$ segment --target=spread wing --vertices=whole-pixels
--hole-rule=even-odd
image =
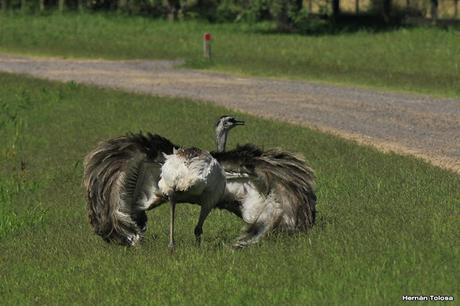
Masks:
[[[122,244],[134,245],[146,224],[145,206],[149,203],[145,200],[151,198],[157,181],[159,165],[163,157],[162,152],[170,154],[176,146],[166,139],[158,135],[137,133],[110,139],[100,143],[85,157],[84,170],[84,182],[87,198],[87,208],[90,221],[96,233],[108,241],[116,241]]]
[[[227,180],[231,181],[234,180],[246,180],[257,179],[257,175],[255,171],[258,157],[262,156],[263,152],[257,146],[250,144],[244,145],[238,145],[236,149],[230,151],[224,152],[211,152],[212,156],[220,163],[224,170],[226,175]]]
[[[316,206],[316,196],[314,190],[314,172],[306,163],[302,157],[287,151],[280,149],[273,149],[264,151],[251,144],[247,144],[230,151],[224,152],[214,152],[213,155],[221,164],[225,171],[229,181],[236,180],[251,180],[262,195],[271,192],[275,192],[279,200],[286,210],[291,210],[296,211],[299,227],[306,228],[311,226],[315,222]]]

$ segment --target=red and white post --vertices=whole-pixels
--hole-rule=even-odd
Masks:
[[[211,33],[204,33],[203,38],[203,45],[204,57],[207,59],[211,59],[211,42],[212,38]]]

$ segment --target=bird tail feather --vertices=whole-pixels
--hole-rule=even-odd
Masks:
[[[280,196],[284,211],[291,211],[296,220],[296,225],[297,229],[304,230],[308,229],[315,223],[316,215],[316,196],[314,190],[314,172],[306,163],[303,157],[297,155],[280,149],[272,149],[264,152],[258,159],[256,169],[258,176],[264,178],[263,181],[268,191],[268,186],[277,186],[287,191],[276,193]]]
[[[153,196],[159,172],[154,170],[161,168],[157,160],[164,157],[158,152],[163,151],[167,153],[172,152],[174,145],[160,136],[150,134],[144,135],[140,133],[112,139],[99,143],[96,148],[85,157],[84,166],[84,178],[83,183],[86,190],[87,208],[90,223],[96,233],[106,241],[131,246],[136,244],[141,240],[146,229],[147,221],[147,216],[145,211],[148,207],[147,203]]]

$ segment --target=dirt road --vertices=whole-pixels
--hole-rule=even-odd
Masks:
[[[52,58],[32,58],[0,55],[0,71],[27,74],[37,77],[60,81],[72,81],[143,93],[168,96],[177,96],[208,101],[234,109],[261,116],[278,119],[315,128],[366,144],[375,146],[382,150],[414,155],[422,158],[438,166],[460,173],[460,100],[440,99],[419,95],[377,92],[372,90],[342,87],[297,81],[239,77],[216,73],[176,68],[177,62],[135,60],[129,61],[81,60],[68,60]]]

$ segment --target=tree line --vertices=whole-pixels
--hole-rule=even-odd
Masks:
[[[289,30],[298,28],[312,16],[311,6],[313,1],[323,6],[322,17],[326,17],[333,21],[341,15],[340,0],[0,0],[2,10],[19,10],[25,12],[44,12],[52,10],[56,10],[61,12],[69,10],[78,11],[113,11],[128,14],[149,16],[157,18],[165,18],[172,21],[180,19],[205,19],[211,21],[223,22],[244,21],[255,22],[265,20],[275,20],[280,30]],[[393,0],[372,0],[373,6],[377,8],[373,13],[381,17],[387,22],[391,20]],[[431,16],[435,22],[437,18],[438,0],[429,0],[431,4]],[[358,12],[359,0],[355,0]]]

